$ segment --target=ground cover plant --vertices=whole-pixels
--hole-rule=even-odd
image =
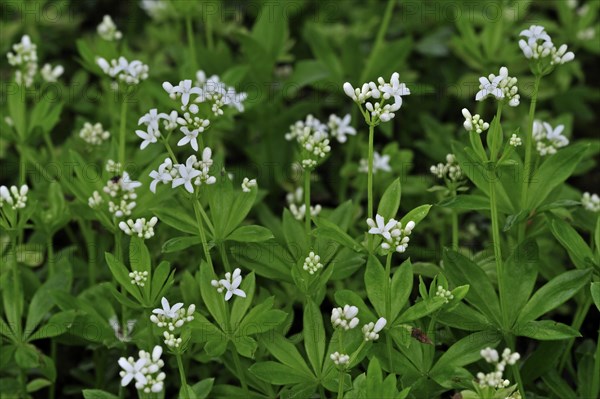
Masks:
[[[600,48],[597,1],[162,1],[1,1],[2,86],[0,220],[0,398],[357,398],[451,398],[455,399],[596,398],[600,396],[600,200],[597,187],[599,82],[596,67]]]

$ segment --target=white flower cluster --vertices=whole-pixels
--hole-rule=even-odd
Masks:
[[[370,116],[366,123],[375,125],[381,122],[387,122],[394,118],[395,114],[402,106],[402,96],[410,95],[410,91],[404,83],[399,82],[399,74],[395,71],[392,75],[389,83],[385,81],[382,77],[379,77],[376,83],[372,81],[367,83],[362,84],[361,88],[355,88],[348,82],[344,83],[343,87],[345,94],[358,104],[365,117]],[[394,102],[386,105],[386,101],[393,98]],[[369,99],[378,100],[375,102],[368,102]],[[368,115],[363,109],[363,103]]]
[[[329,127],[318,120],[311,115],[308,115],[305,121],[298,121],[294,124],[290,126],[290,131],[285,134],[285,139],[289,141],[296,140],[301,149],[302,167],[305,169],[314,169],[320,161],[327,156],[331,149],[329,137]]]
[[[474,131],[479,134],[488,129],[489,127],[489,123],[483,121],[483,120],[479,114],[471,115],[467,108],[463,108],[462,113],[465,118],[465,122],[463,124],[464,128],[469,132]]]
[[[196,81],[192,83],[191,79],[180,81],[178,85],[174,85],[169,82],[164,82],[162,86],[172,99],[181,99],[181,111],[188,111],[194,115],[199,112],[199,108],[198,104],[209,103],[211,110],[215,116],[220,116],[224,114],[223,109],[225,106],[236,109],[240,112],[244,111],[243,102],[247,99],[247,94],[243,92],[237,93],[235,88],[231,87],[220,81],[219,76],[215,75],[207,78],[205,72],[201,70],[196,72]]]
[[[558,149],[568,145],[570,140],[562,134],[565,125],[559,125],[554,129],[549,123],[535,120],[533,126],[533,137],[536,142],[536,148],[540,156],[552,155],[556,153]]]
[[[103,188],[103,192],[108,198],[108,210],[117,218],[121,218],[125,216],[129,216],[136,205],[135,199],[138,197],[134,190],[142,185],[140,182],[131,180],[127,172],[123,172],[122,176],[116,176],[109,180]],[[98,208],[105,200],[98,191],[94,191],[88,201],[88,205],[92,208]]]
[[[153,217],[148,221],[144,218],[139,218],[134,221],[132,219],[128,219],[126,222],[122,221],[119,224],[119,228],[126,234],[130,236],[134,236],[135,235],[140,238],[148,239],[154,236],[154,227],[158,221],[157,217]]]
[[[512,135],[509,141],[509,145],[514,146],[512,147],[517,147],[522,145],[522,139],[515,134],[512,134]]]
[[[189,193],[193,193],[194,189],[193,185],[200,186],[204,184],[210,185],[216,183],[216,177],[209,174],[209,170],[213,163],[212,156],[212,150],[206,146],[203,151],[201,160],[197,159],[196,155],[192,155],[188,157],[185,164],[174,164],[170,158],[166,158],[164,162],[160,165],[158,169],[151,172],[150,176],[153,180],[150,185],[150,189],[154,194],[156,191],[156,187],[159,182],[165,184],[171,183],[172,189],[182,185]]]
[[[126,325],[122,329],[119,319],[116,315],[113,315],[108,321],[110,325],[114,332],[115,336],[119,341],[124,342],[131,342],[131,334],[136,323],[136,319],[131,319],[127,320]]]
[[[585,192],[581,198],[581,202],[584,208],[589,211],[594,212],[600,212],[600,197],[596,194],[590,194],[589,192]]]
[[[450,303],[448,302],[454,298],[454,297],[450,290],[444,289],[444,287],[440,285],[438,285],[435,296],[443,298],[445,301],[445,303]]]
[[[391,172],[392,170],[389,164],[390,160],[390,155],[386,154],[382,155],[375,151],[373,154],[373,174],[375,174],[379,171],[386,172]],[[358,171],[364,173],[368,173],[368,159],[360,159],[359,164]]]
[[[249,193],[253,187],[257,187],[257,183],[256,179],[250,179],[246,177],[245,177],[241,185],[242,191],[246,193]]]
[[[558,48],[553,44],[551,38],[546,32],[544,27],[536,25],[531,25],[529,29],[524,30],[519,34],[526,39],[519,39],[519,45],[525,56],[528,59],[540,60],[549,57],[550,65],[561,64],[572,61],[575,57],[573,52],[567,52],[567,45],[563,44]]]
[[[355,328],[359,323],[359,319],[356,317],[359,311],[357,307],[349,305],[345,305],[344,307],[337,307],[332,310],[331,321],[334,328],[340,328],[344,330],[349,330]]]
[[[351,115],[347,114],[342,118],[334,114],[331,114],[327,125],[329,129],[330,133],[332,137],[336,138],[339,143],[345,143],[347,140],[347,135],[356,135],[356,129],[350,125],[351,121]]]
[[[104,130],[102,124],[98,123],[92,124],[86,121],[79,133],[79,137],[84,140],[88,144],[96,146],[100,145],[104,142],[110,138],[110,132]]]
[[[447,154],[446,159],[446,164],[439,163],[430,167],[430,172],[437,177],[441,179],[448,179],[453,182],[458,182],[464,179],[464,175],[462,170],[457,162],[454,154]]]
[[[375,323],[371,322],[363,326],[362,330],[364,337],[365,341],[376,341],[379,337],[379,332],[386,326],[387,322],[386,318],[381,317]]]
[[[124,57],[122,56],[117,59],[113,59],[109,61],[101,57],[96,58],[96,62],[103,72],[112,78],[129,85],[136,85],[148,78],[148,73],[149,69],[148,65],[144,64],[140,61],[136,60],[130,62]]]
[[[8,61],[11,66],[18,67],[18,69],[15,73],[15,79],[18,85],[24,84],[26,87],[30,87],[33,83],[34,78],[37,72],[38,65],[37,61],[37,46],[33,43],[28,35],[23,35],[20,42],[12,46],[14,53],[10,51],[7,55]]]
[[[334,362],[334,364],[343,366],[347,364],[349,364],[348,363],[350,359],[349,355],[345,354],[340,354],[340,353],[336,351],[330,355],[330,359]]]
[[[286,199],[290,211],[296,220],[303,220],[305,216],[306,208],[303,197],[303,187],[298,187],[295,191],[287,194]],[[322,209],[321,205],[316,204],[310,206],[310,214],[312,218],[318,216]]]
[[[508,76],[508,69],[505,67],[501,67],[498,76],[491,74],[487,77],[480,77],[479,80],[480,83],[479,90],[476,95],[476,101],[481,101],[485,99],[489,96],[493,96],[498,100],[503,100],[508,102],[509,106],[515,107],[519,105],[520,101],[520,96],[518,93],[517,78]],[[472,129],[467,128],[467,123],[465,120],[465,127],[468,131]],[[467,116],[463,109],[463,114],[467,120]]]
[[[57,82],[58,78],[64,73],[64,69],[62,65],[57,65],[53,67],[46,62],[40,71],[43,80],[47,82],[52,83]]]
[[[117,41],[122,38],[122,34],[117,28],[110,15],[104,15],[102,22],[97,26],[97,32],[99,36],[103,39],[107,41]]]
[[[106,164],[105,169],[107,172],[116,174],[120,174],[122,169],[122,166],[120,162],[117,162],[111,159],[109,159]]]
[[[172,332],[182,327],[187,322],[194,320],[195,305],[193,304],[189,305],[186,311],[183,303],[177,303],[171,307],[168,300],[164,297],[161,300],[162,308],[153,309],[150,320],[160,328],[164,329],[163,335],[165,344],[170,347],[179,347],[181,343],[181,338],[176,338]]]
[[[303,266],[303,270],[307,271],[311,275],[318,271],[319,269],[323,268],[323,264],[321,263],[320,262],[320,256],[315,254],[312,250],[308,256],[307,258],[306,256]]]
[[[242,282],[241,269],[237,268],[231,273],[227,272],[225,275],[225,279],[218,280],[212,280],[211,285],[216,288],[219,293],[226,291],[225,296],[225,300],[228,301],[235,295],[246,299],[246,293],[239,288]]]
[[[3,184],[0,188],[0,208],[4,207],[4,203],[9,204],[13,210],[25,208],[28,199],[27,194],[29,189],[27,185],[22,185],[20,188],[14,185],[9,188]]]
[[[383,241],[381,244],[381,252],[388,253],[395,250],[396,252],[401,253],[405,252],[408,246],[410,239],[409,237],[415,226],[415,221],[410,221],[403,227],[401,222],[391,219],[386,223],[382,215],[376,214],[376,222],[372,218],[367,219],[367,223],[370,228],[368,232],[370,234],[383,236]]]
[[[144,272],[137,271],[133,271],[128,274],[129,278],[131,278],[131,284],[141,286],[139,287],[144,287],[146,282],[148,278],[148,271],[142,271]]]
[[[164,365],[164,361],[161,359],[163,348],[157,345],[154,348],[151,354],[142,350],[139,351],[139,359],[121,357],[117,362],[123,370],[120,372],[121,382],[121,386],[127,386],[131,381],[135,379],[135,385],[136,389],[145,393],[159,393],[163,391],[164,387],[165,373],[160,371]]]
[[[489,348],[482,349],[480,353],[483,358],[490,364],[495,364],[495,371],[485,374],[481,372],[477,373],[478,382],[481,387],[504,388],[510,385],[510,381],[503,378],[503,373],[507,364],[510,365],[514,365],[520,358],[520,354],[516,352],[513,353],[508,347],[502,352],[502,359],[500,360],[498,352],[495,349]]]
[[[157,20],[162,19],[165,15],[168,8],[168,2],[161,0],[140,0],[140,7],[152,18]]]
[[[140,149],[145,149],[149,144],[157,142],[159,137],[161,137],[160,126],[160,121],[162,118],[164,129],[171,133],[177,126],[177,122],[178,116],[177,111],[173,111],[169,114],[163,113],[158,113],[157,109],[151,109],[138,120],[138,126],[143,124],[146,126],[146,130],[136,130],[135,134],[143,140],[140,145]],[[194,143],[196,143],[195,151],[198,149],[196,140],[194,138]],[[187,139],[186,143],[192,141]]]

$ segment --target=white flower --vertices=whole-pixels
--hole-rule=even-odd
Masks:
[[[124,370],[120,372],[121,379],[122,377],[121,384],[122,386],[126,386],[135,378],[136,381],[142,384],[146,384],[147,380],[146,376],[142,373],[142,369],[145,365],[147,361],[145,358],[141,358],[136,361],[135,362],[132,356],[127,359],[125,357],[121,357],[118,361],[118,363],[121,367]]]
[[[510,139],[509,144],[514,147],[518,147],[518,146],[522,145],[522,139],[515,134],[512,134],[511,138]]]
[[[192,87],[192,80],[188,79],[179,82],[178,86],[173,86],[166,82],[163,83],[163,88],[172,96],[181,96],[182,105],[184,110],[189,103],[191,94],[202,95],[202,90],[198,87]]]
[[[130,219],[125,222],[121,221],[119,224],[119,228],[128,235],[132,236],[137,235],[139,238],[148,239],[154,236],[154,227],[158,221],[157,217],[153,217],[148,221],[144,218],[139,218],[134,221]]]
[[[387,323],[387,320],[381,316],[376,323],[371,322],[363,326],[362,330],[364,337],[365,341],[373,341],[379,339],[379,332],[384,328]]]
[[[510,381],[503,378],[503,373],[507,364],[514,365],[520,358],[520,354],[515,352],[513,354],[510,349],[506,348],[503,352],[501,361],[498,352],[494,349],[488,347],[480,351],[481,356],[489,363],[495,364],[495,371],[485,374],[481,372],[477,373],[478,384],[482,387],[505,388],[510,385]]]
[[[64,69],[62,65],[58,65],[53,68],[50,64],[46,63],[40,71],[40,73],[42,77],[45,81],[50,83],[55,82],[56,82],[59,77],[64,73]]]
[[[485,122],[481,118],[479,114],[475,114],[473,117],[467,108],[463,108],[462,113],[465,118],[465,122],[463,124],[464,128],[468,131],[474,131],[479,134],[488,129],[489,127],[489,123]]]
[[[88,202],[89,207],[94,209],[99,207],[103,202],[103,199],[98,191],[94,191],[91,197],[89,197]]]
[[[115,334],[115,336],[119,341],[124,342],[130,342],[131,340],[130,336],[137,321],[134,319],[127,320],[125,328],[121,327],[119,320],[116,315],[113,315],[108,321]]]
[[[169,115],[162,113],[158,113],[157,109],[151,109],[138,120],[138,125],[145,124],[154,130],[159,130],[159,123],[160,119],[166,119],[166,120],[170,119]],[[176,111],[174,111],[176,115]]]
[[[161,300],[162,308],[153,309],[152,313],[157,315],[161,315],[167,318],[175,319],[178,315],[177,312],[185,305],[182,303],[177,303],[171,307],[168,300],[164,296]]]
[[[329,119],[328,126],[330,130],[332,136],[336,138],[338,142],[343,143],[347,141],[346,135],[356,135],[356,129],[350,125],[351,121],[351,115],[347,114],[342,118],[334,114],[331,114]]]
[[[440,179],[448,179],[453,182],[461,182],[464,177],[463,172],[455,158],[454,154],[446,154],[446,164],[439,163],[430,167],[430,172]]]
[[[164,342],[166,346],[173,348],[179,348],[182,342],[182,338],[177,338],[174,334],[167,332],[169,331],[165,331],[163,332]]]
[[[320,256],[315,254],[312,250],[308,256],[307,258],[306,256],[303,266],[303,270],[308,271],[311,275],[323,267],[323,265],[320,261]]]
[[[139,130],[135,130],[135,134],[143,140],[141,144],[140,143],[140,148],[141,150],[145,149],[148,145],[152,143],[156,143],[160,134],[159,130],[155,130],[150,126],[149,125],[147,131]]]
[[[384,219],[382,215],[376,214],[376,222],[370,218],[367,219],[367,223],[370,228],[368,232],[370,234],[377,235],[381,235],[385,238],[389,240],[392,238],[390,232],[392,228],[396,226],[397,221],[391,218],[386,224]]]
[[[226,291],[225,296],[225,300],[228,301],[235,295],[246,299],[246,293],[239,288],[242,282],[241,269],[237,268],[233,272],[233,274],[228,272],[225,275],[225,279],[218,280],[212,280],[211,285],[216,288],[219,293]]]
[[[165,373],[160,371],[164,364],[164,362],[161,358],[163,350],[161,346],[157,345],[153,348],[152,353],[141,350],[139,353],[140,359],[146,359],[146,364],[142,370],[147,379],[145,384],[138,382],[136,384],[136,389],[140,390],[146,393],[161,393],[164,387]]]
[[[590,194],[589,192],[585,192],[582,197],[581,200],[582,206],[587,210],[593,212],[600,212],[600,197],[596,194]]]
[[[328,127],[309,114],[304,121],[297,121],[294,125],[290,126],[290,131],[284,135],[287,141],[296,140],[300,147],[301,152],[302,164],[304,168],[312,169],[331,151],[330,142],[328,138]]]
[[[102,22],[98,25],[97,30],[98,35],[103,39],[109,41],[116,41],[122,39],[122,34],[117,28],[112,18],[108,15],[104,15]]]
[[[552,42],[550,37],[542,26],[532,25],[530,28],[521,32],[520,36],[525,37],[526,40],[523,39],[519,40],[519,45],[526,58],[538,61],[548,59],[549,65],[563,64],[572,61],[575,57],[574,52],[567,52],[567,45],[563,44],[557,48]]]
[[[150,191],[154,193],[156,192],[156,187],[159,182],[165,184],[172,181],[173,177],[172,173],[176,175],[176,170],[173,169],[172,159],[166,158],[164,162],[159,166],[158,171],[152,171],[149,176],[154,180],[150,184]]]
[[[346,305],[342,308],[342,307],[333,308],[331,317],[331,321],[334,328],[339,327],[345,330],[349,330],[354,328],[359,324],[359,319],[356,317],[358,313],[358,309],[356,306]]]
[[[568,138],[562,134],[565,125],[559,125],[554,129],[549,123],[536,120],[535,119],[532,132],[533,137],[536,142],[536,149],[541,156],[552,155],[556,153],[558,149],[570,144]]]
[[[38,68],[37,59],[37,46],[33,43],[28,35],[24,35],[19,43],[14,44],[12,47],[14,52],[7,53],[7,58],[10,65],[18,68],[15,72],[15,82],[20,85],[22,84],[26,87],[30,87],[33,83]]]
[[[519,36],[525,36],[530,44],[535,42],[539,40],[546,41],[551,41],[550,37],[545,31],[545,27],[535,25],[531,25],[529,29],[524,30],[520,32]]]
[[[198,151],[198,146],[197,137],[199,133],[199,130],[195,129],[190,131],[186,126],[182,127],[181,127],[180,131],[185,135],[183,138],[178,141],[177,145],[179,146],[183,146],[189,143],[190,143],[192,148],[196,151]]]
[[[135,85],[148,78],[149,67],[138,60],[135,60],[130,62],[122,56],[117,59],[112,59],[110,62],[100,56],[96,60],[97,65],[102,69],[102,71],[110,77],[117,79],[129,85]]]
[[[450,290],[446,290],[443,286],[439,285],[438,284],[437,290],[435,296],[443,298],[445,303],[450,303],[448,302],[454,298],[454,297]]]
[[[481,101],[490,95],[494,96],[498,100],[503,99],[504,95],[502,91],[498,86],[502,80],[502,76],[495,76],[491,81],[486,77],[479,77],[480,87],[479,85],[480,91],[476,95],[476,101]]]
[[[146,282],[148,278],[148,274],[150,274],[146,271],[142,272],[138,271],[133,271],[128,274],[128,275],[131,280],[131,284],[141,286],[139,287],[144,287]]]
[[[252,187],[256,187],[257,186],[257,182],[256,179],[249,179],[246,177],[245,177],[241,185],[242,189],[242,191],[247,193],[250,192]]]
[[[81,138],[89,144],[94,145],[99,145],[110,138],[110,132],[104,130],[101,124],[97,123],[93,125],[89,122],[85,122],[82,128],[79,133],[79,137]]]
[[[0,208],[2,208],[4,203],[5,202],[9,204],[13,210],[25,208],[28,199],[27,194],[29,189],[27,185],[22,185],[20,188],[16,186],[11,186],[9,191],[7,186],[2,185],[0,188]]]
[[[410,95],[410,90],[406,87],[405,83],[399,83],[399,74],[396,72],[394,72],[391,77],[389,84],[384,83],[382,78],[379,78],[380,82],[379,90],[383,93],[383,98],[387,100],[391,97],[393,97],[395,102],[395,106],[399,109],[402,104],[402,95]]]
[[[349,362],[350,358],[347,354],[340,354],[340,353],[336,351],[330,355],[330,359],[337,365],[339,365],[343,366],[347,364]]]
[[[128,173],[129,172],[124,171],[122,176],[119,182],[123,191],[128,191],[130,192],[137,188],[141,186],[141,183],[138,181],[132,181]]]
[[[185,188],[189,193],[194,193],[194,189],[192,183],[193,179],[201,175],[201,171],[194,168],[194,164],[196,161],[196,157],[192,155],[186,160],[186,164],[180,164],[176,165],[178,172],[178,177],[172,180],[172,187],[175,188],[183,184]]]
[[[166,12],[168,9],[168,2],[161,0],[140,0],[140,6],[150,17],[154,19],[159,20],[165,17],[167,13]]]
[[[377,152],[373,152],[373,174],[375,174],[379,171],[387,172],[391,172],[392,170],[389,164],[390,160],[390,155],[386,154],[382,155]],[[364,173],[368,173],[368,159],[361,159],[359,166],[359,171]]]

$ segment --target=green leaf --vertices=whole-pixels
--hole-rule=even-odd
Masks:
[[[588,284],[592,269],[585,270],[576,270],[568,271],[552,279],[535,293],[524,307],[519,315],[518,321],[521,325],[526,322],[534,320],[561,305],[577,293],[584,285]]]
[[[510,326],[513,324],[522,308],[525,306],[534,288],[537,276],[537,271],[539,259],[537,243],[533,240],[529,240],[520,244],[506,261],[504,265],[504,281],[506,293],[506,298],[511,298],[507,303],[507,312]]]
[[[70,329],[74,321],[77,314],[75,310],[69,310],[54,314],[49,320],[32,335],[28,340],[31,341],[47,338],[53,337],[61,335]]]
[[[82,391],[82,392],[85,399],[118,399],[118,397],[112,394],[102,390],[96,389],[86,389]]]
[[[173,285],[174,279],[175,270],[171,270],[170,263],[166,261],[162,261],[154,270],[152,276],[151,298],[151,302],[156,303],[161,299],[169,288]]]
[[[383,216],[385,220],[388,220],[396,217],[400,205],[401,195],[401,188],[400,179],[398,178],[388,186],[383,195],[380,202],[378,207],[377,214]]]
[[[274,238],[272,232],[268,229],[264,227],[256,225],[240,226],[232,232],[227,238],[227,240],[235,241],[240,242],[260,242],[268,240]]]
[[[27,393],[31,393],[39,391],[39,390],[49,386],[53,383],[52,382],[46,379],[41,378],[37,378],[27,383],[26,389]]]
[[[246,294],[246,298],[234,296],[232,309],[231,314],[231,325],[236,326],[239,324],[251,305],[254,297],[255,289],[255,276],[254,271],[243,278],[242,283],[240,287]]]
[[[245,335],[250,335],[262,333],[273,329],[283,322],[286,317],[286,313],[280,310],[272,309],[274,301],[274,297],[269,297],[263,302],[250,310],[240,324],[238,330]]]
[[[544,341],[567,339],[582,336],[579,332],[571,327],[562,323],[556,322],[549,320],[544,320],[540,321],[530,321],[515,327],[515,335],[522,336]]]
[[[550,220],[550,227],[551,231],[554,236],[568,252],[570,258],[578,269],[585,269],[589,267],[593,264],[594,256],[592,251],[578,232],[568,223],[553,216]]]
[[[361,252],[364,251],[364,248],[358,244],[355,240],[342,230],[338,225],[323,218],[317,218],[316,223],[318,227],[314,230],[314,234],[319,238],[332,240],[340,244],[345,247],[349,248],[357,252]]]
[[[452,345],[449,349],[445,351],[430,371],[431,375],[435,376],[443,374],[448,370],[467,365],[477,361],[481,359],[480,350],[486,347],[493,347],[497,346],[501,339],[501,335],[495,331],[489,330],[474,333],[463,338]]]
[[[410,211],[400,220],[404,227],[409,221],[413,221],[416,225],[423,220],[427,215],[432,205],[426,204],[427,205],[422,205],[415,208]]]
[[[500,308],[499,301],[494,288],[489,278],[481,268],[475,263],[461,254],[457,252],[449,250],[445,250],[443,255],[444,267],[445,272],[449,280],[456,286],[468,284],[470,288],[465,298],[469,302],[484,314],[486,315],[488,319],[494,321],[499,325]]]
[[[400,315],[396,322],[397,323],[405,323],[419,319],[434,312],[442,307],[446,302],[444,298],[439,297],[435,297],[429,298],[421,301],[410,307]]]
[[[260,362],[256,363],[249,368],[249,371],[258,378],[271,384],[278,385],[296,384],[311,381],[311,379],[305,374],[292,367],[279,363],[271,361],[267,361],[265,362]]]
[[[484,196],[478,195],[464,194],[466,195],[459,195],[447,198],[439,202],[437,206],[453,209],[474,211],[475,210],[490,210],[490,203],[488,198]]]
[[[324,357],[326,337],[322,314],[319,308],[311,299],[307,299],[304,307],[303,326],[303,334],[304,344],[309,360],[316,375],[320,377]]]
[[[194,218],[191,218],[189,213],[178,207],[172,206],[167,209],[163,208],[151,208],[150,212],[158,217],[160,221],[174,228],[179,231],[197,236],[199,235],[199,231]]]
[[[373,254],[368,259],[364,277],[365,285],[369,300],[379,315],[385,315],[385,287],[390,284],[385,272],[384,268],[377,258]]]
[[[592,297],[595,305],[598,309],[600,312],[600,282],[592,282],[590,288]]]
[[[14,90],[14,92],[8,93],[8,110],[13,122],[18,135],[20,136],[21,140],[25,140],[27,131],[26,123],[27,124],[25,112],[26,106],[26,94],[24,88],[20,85],[15,83],[8,86]]]
[[[214,382],[214,378],[207,378],[205,379],[200,381],[192,386],[192,389],[194,393],[198,399],[206,399],[210,393],[213,387]]]
[[[4,305],[4,312],[9,326],[14,332],[17,337],[21,334],[22,327],[23,301],[22,283],[17,272],[16,275],[14,270],[6,274],[9,277],[5,279],[3,283],[3,293],[2,298]]]
[[[359,310],[360,320],[366,324],[368,322],[375,322],[378,318],[371,310],[363,300],[360,296],[353,291],[349,290],[337,290],[334,295],[336,303],[341,307],[347,304],[358,307]],[[389,320],[387,324],[391,324]]]
[[[309,378],[314,378],[313,374],[306,363],[304,359],[296,347],[282,335],[276,333],[271,336],[267,336],[259,337],[261,344],[280,362],[296,370],[301,372]]]
[[[143,303],[139,288],[131,283],[131,278],[129,278],[129,272],[125,265],[118,260],[115,256],[110,253],[106,252],[105,254],[105,258],[111,272],[116,281],[139,302]]]
[[[143,239],[136,237],[131,237],[129,249],[129,259],[132,271],[138,271],[142,272],[146,271],[151,274],[151,258],[147,247]]]
[[[197,276],[199,281],[200,290],[202,298],[209,312],[217,322],[221,328],[225,330],[227,326],[225,314],[225,306],[229,305],[225,303],[224,294],[217,292],[216,288],[211,285],[211,281],[220,279],[216,275],[212,267],[209,263],[202,261],[200,268],[200,272]]]
[[[15,359],[18,366],[24,369],[29,369],[38,367],[40,363],[40,354],[35,346],[28,344],[22,344],[17,347],[15,354]]]
[[[36,292],[31,300],[27,314],[27,319],[25,329],[26,336],[34,332],[35,329],[46,315],[52,308],[54,305],[54,301],[50,299],[49,291],[59,289],[66,287],[68,280],[65,275],[61,273],[49,278]]]
[[[534,209],[542,204],[551,191],[566,180],[573,172],[585,154],[589,147],[589,143],[577,143],[560,150],[555,154],[544,161],[532,177],[529,187],[528,201],[525,209]]]
[[[412,291],[413,283],[413,270],[411,261],[408,259],[396,270],[392,278],[391,287],[392,296],[390,324],[392,324],[400,312],[406,304]]]
[[[176,237],[169,239],[165,241],[162,247],[162,253],[172,253],[182,251],[192,246],[201,244],[201,239],[197,236],[182,236],[180,237]]]

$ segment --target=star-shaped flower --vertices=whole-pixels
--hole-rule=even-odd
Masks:
[[[485,77],[479,77],[480,87],[480,91],[476,95],[476,101],[481,101],[489,95],[493,95],[497,99],[501,99],[505,96],[502,91],[498,86],[501,81],[504,78],[500,75],[495,77],[494,77],[492,81]]]
[[[136,382],[142,384],[146,384],[147,380],[146,376],[142,372],[142,370],[146,364],[147,360],[145,358],[141,358],[134,362],[132,358],[126,359],[125,357],[121,357],[118,361],[118,363],[124,371],[119,372],[122,379],[121,383],[122,387],[127,385],[135,378]]]
[[[386,223],[382,215],[376,214],[376,223],[372,218],[367,219],[367,223],[370,228],[368,232],[370,234],[378,235],[377,234],[381,235],[388,240],[392,239],[391,238],[391,232],[392,228],[396,226],[397,222],[396,220],[392,219]]]
[[[199,176],[201,172],[193,167],[196,161],[196,157],[193,155],[186,160],[186,165],[178,164],[177,167],[179,173],[179,177],[175,178],[172,182],[172,187],[174,188],[183,185],[189,193],[193,193],[194,189],[192,183],[193,179]]]
[[[162,315],[168,318],[174,319],[177,318],[177,312],[183,307],[183,303],[177,303],[171,307],[168,300],[164,296],[161,300],[162,308],[158,308],[151,311],[155,314]]]

